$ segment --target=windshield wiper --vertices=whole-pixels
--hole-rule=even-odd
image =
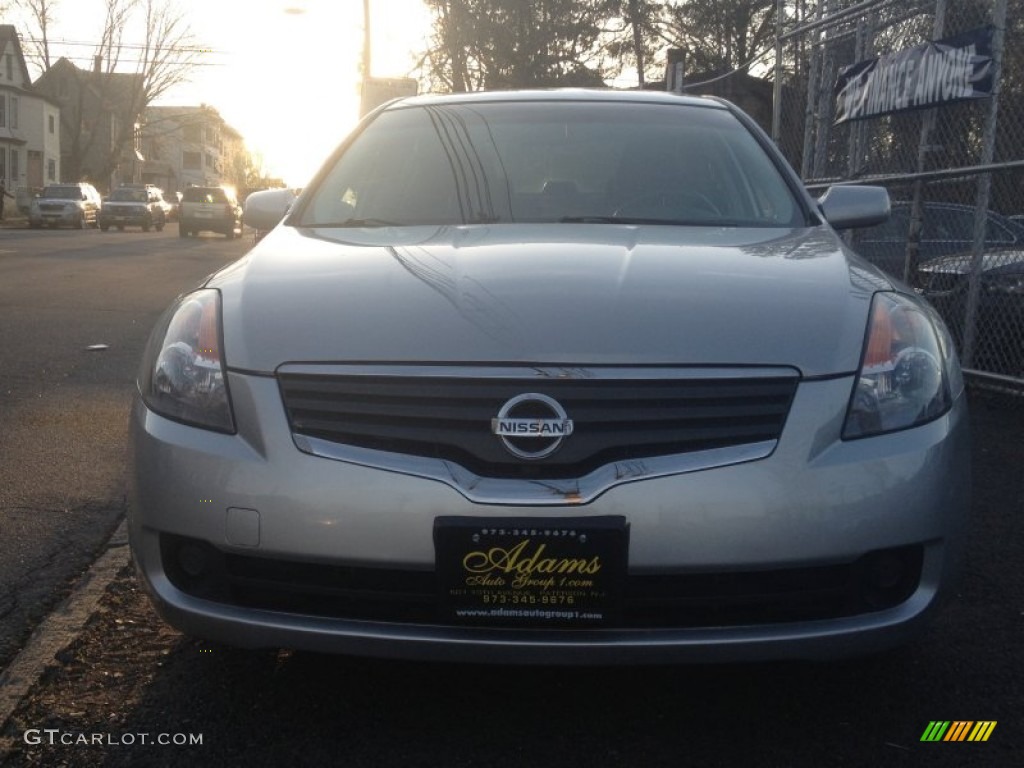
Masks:
[[[397,222],[378,218],[350,218],[336,224],[318,225],[316,226],[335,227],[354,227],[352,228],[368,227],[404,226],[401,222]]]
[[[351,218],[338,222],[316,222],[310,225],[319,228],[367,228],[397,226],[436,226],[459,225],[488,224],[499,223],[502,219],[496,216],[480,216],[460,222],[456,221],[446,222],[402,222],[376,218]]]
[[[652,218],[617,216],[597,215],[595,216],[568,216],[558,219],[559,223],[599,223],[622,224],[681,225],[696,226],[717,224],[717,222],[709,222],[705,220],[695,220]]]

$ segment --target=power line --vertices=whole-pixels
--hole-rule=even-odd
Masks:
[[[174,62],[168,62],[169,64],[195,66],[198,67],[220,67],[227,66],[223,63],[213,62],[183,61],[178,61]],[[152,60],[130,59],[118,58],[115,64],[147,64],[152,62]],[[57,57],[64,58],[70,61],[86,62],[92,64],[94,61],[93,57],[71,56]]]
[[[170,50],[193,53],[204,53],[220,55],[233,55],[228,51],[219,50],[199,45],[189,46],[181,45],[167,47],[162,50]],[[82,46],[95,48],[99,46],[99,42],[58,40],[50,39],[45,42],[51,46]],[[120,49],[131,49],[144,50],[154,47],[143,44],[131,43],[119,43],[113,47]],[[45,43],[41,38],[22,37],[20,41],[24,43],[41,44]]]

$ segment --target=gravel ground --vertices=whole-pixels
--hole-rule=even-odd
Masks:
[[[1019,642],[1024,638],[1024,439],[1024,399],[974,395],[972,405],[975,446],[975,517],[962,591],[917,645],[878,656],[828,664],[780,664],[640,669],[529,669],[416,664],[300,654],[232,651],[182,637],[155,618],[129,567],[114,581],[83,633],[52,665],[0,735],[0,763],[5,766],[71,766],[286,765],[517,766],[868,766],[1012,766],[1024,755],[1024,674]],[[990,740],[982,744],[921,744],[920,737],[930,720],[998,720]],[[200,734],[204,743],[195,746],[153,745],[160,734]],[[40,744],[26,744],[26,730],[39,729]],[[52,745],[43,729],[56,729]]]

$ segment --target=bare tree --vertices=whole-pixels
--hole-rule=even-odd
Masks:
[[[200,54],[200,49],[196,46],[195,39],[184,12],[179,9],[172,0],[142,0],[145,17],[145,45],[139,64],[139,72],[143,78],[145,106],[158,98],[172,87],[188,80]]]
[[[42,71],[47,71],[51,68],[50,35],[51,28],[54,26],[59,0],[14,0],[14,6],[26,16],[30,24],[31,39],[28,44],[26,54],[39,65]]]
[[[81,175],[87,156],[96,181],[105,186],[137,140],[138,124],[146,107],[174,86],[188,80],[200,54],[184,13],[170,0],[106,0],[106,9],[99,41],[94,48],[94,65],[91,71],[74,69],[79,83],[79,102],[61,106],[64,112],[71,112],[61,121],[67,134],[64,139],[71,148],[68,171]],[[141,26],[143,39],[135,44],[126,42],[125,33],[133,26]],[[98,104],[100,109],[90,108],[90,103]]]
[[[132,17],[134,11],[139,4],[139,0],[106,0],[104,23],[99,43],[96,48],[94,55],[101,57],[108,73],[114,72],[118,67],[124,46],[123,40],[125,29]]]

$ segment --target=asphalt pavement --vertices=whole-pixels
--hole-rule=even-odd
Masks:
[[[124,512],[124,473],[128,407],[143,346],[157,317],[176,295],[199,282],[212,271],[242,255],[251,242],[213,237],[178,239],[176,224],[159,233],[23,229],[8,219],[0,232],[0,561],[0,668],[6,664],[41,618],[69,592],[73,582],[93,560]]]

